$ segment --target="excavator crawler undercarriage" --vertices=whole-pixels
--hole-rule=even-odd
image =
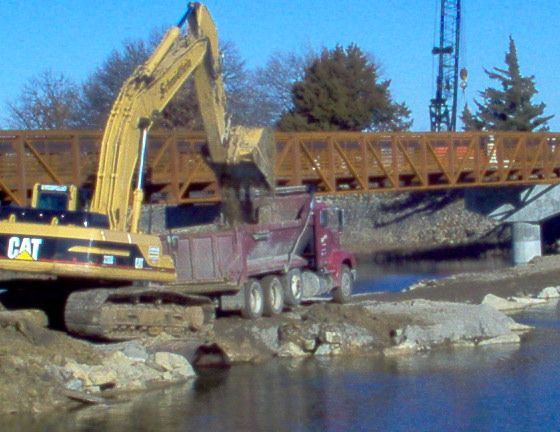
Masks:
[[[204,333],[214,319],[214,306],[208,298],[177,293],[161,287],[137,287],[131,286],[117,289],[98,288],[72,292],[68,298],[65,309],[65,323],[68,331],[76,335],[99,338],[105,340],[124,340],[147,336],[156,336],[164,332],[175,337],[183,337]]]

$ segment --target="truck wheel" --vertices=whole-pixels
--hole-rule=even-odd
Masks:
[[[333,299],[336,303],[344,304],[350,301],[352,295],[353,283],[353,279],[350,268],[344,264],[342,267],[341,281],[340,286],[335,288],[332,293]]]
[[[284,291],[280,280],[275,276],[268,276],[263,278],[262,283],[264,298],[264,316],[274,316],[279,314],[283,311],[284,303]]]
[[[241,310],[241,314],[244,318],[249,319],[255,319],[261,317],[263,313],[264,304],[264,300],[263,291],[261,284],[256,280],[249,280],[244,287],[244,305]]]
[[[287,306],[296,306],[300,304],[302,300],[303,296],[303,283],[300,269],[293,269],[287,273],[283,277],[282,283],[284,290],[284,300]]]

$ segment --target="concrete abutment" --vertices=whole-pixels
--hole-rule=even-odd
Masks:
[[[539,223],[515,222],[512,225],[512,252],[513,262],[515,265],[528,263],[530,261],[534,258],[542,255],[541,227]]]
[[[512,224],[512,253],[514,265],[527,263],[534,258],[542,255],[542,244],[541,227],[542,223],[560,214],[560,185],[536,185],[531,187],[489,188],[484,188],[468,190],[465,194],[465,204],[467,209],[482,214],[499,221]]]

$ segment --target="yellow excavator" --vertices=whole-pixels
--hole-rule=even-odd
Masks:
[[[164,286],[177,280],[174,258],[165,252],[160,237],[140,232],[139,223],[143,198],[143,175],[148,133],[156,115],[163,110],[189,77],[193,78],[208,144],[209,162],[215,171],[229,204],[231,221],[236,222],[236,192],[248,182],[270,188],[274,186],[274,159],[275,145],[269,130],[231,127],[226,119],[225,96],[216,28],[207,9],[199,3],[191,3],[187,12],[177,25],[169,30],[148,60],[136,69],[123,85],[109,115],[102,139],[96,183],[89,211],[40,207],[41,199],[35,199],[33,208],[0,208],[0,269],[26,273],[40,273],[68,280],[113,286],[126,285],[128,290],[119,289],[119,300],[109,312],[100,310],[107,295],[104,290],[91,290],[74,295],[67,303],[66,320],[72,322],[72,317],[93,314],[91,321],[103,321],[102,314],[129,313],[126,305],[147,299],[152,303],[188,306],[173,311],[185,326],[200,326],[204,313],[200,307],[206,300],[188,297]],[[157,328],[158,314],[151,309],[145,316],[147,324],[143,327],[142,316],[138,318],[138,328]],[[34,194],[65,193],[62,185],[38,186]],[[152,285],[141,285],[137,281],[150,281]],[[186,22],[190,31],[182,31]]]

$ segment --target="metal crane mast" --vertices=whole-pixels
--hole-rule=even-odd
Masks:
[[[461,0],[441,0],[440,14],[439,45],[433,48],[432,54],[438,56],[438,72],[436,82],[436,93],[430,104],[430,113],[431,131],[456,131],[458,85],[459,77],[459,58],[461,18]]]

